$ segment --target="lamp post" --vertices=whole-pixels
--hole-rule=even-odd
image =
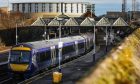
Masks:
[[[114,35],[114,29],[113,31],[112,26],[111,24],[110,35],[110,45],[112,46],[113,45]]]
[[[48,24],[49,20],[44,21],[42,18],[41,19],[44,24],[44,32],[43,36],[46,41],[46,39],[49,40],[49,35],[50,31],[48,27],[48,35],[46,31],[47,31],[47,22]],[[46,37],[46,35],[47,35],[47,36]]]
[[[16,24],[16,46],[18,44],[18,40],[17,29],[17,22]]]
[[[132,11],[128,8],[128,10],[130,11],[129,18],[130,23],[131,21],[132,15]]]
[[[45,41],[46,39],[46,25],[45,23],[44,35]]]
[[[93,37],[94,42],[93,40],[94,44],[93,49],[94,49],[93,58],[93,62],[95,62],[96,58],[95,60],[96,52],[96,35],[95,37],[96,33],[95,35],[96,31],[95,26],[94,24],[94,39]]]
[[[58,18],[56,18],[58,22],[59,20],[59,40],[58,44],[59,54],[58,53],[59,57],[58,56],[59,60],[59,72],[54,72],[53,75],[53,82],[55,83],[59,83],[62,79],[61,66],[62,52],[63,41],[62,43],[61,40],[61,22],[63,19],[64,18],[56,17]],[[61,3],[61,12],[63,16],[63,3]],[[55,80],[57,76],[58,80]]]
[[[106,53],[108,49],[108,30],[106,25]]]
[[[127,11],[128,9],[127,14],[127,18],[128,22],[131,22],[131,18],[132,14],[131,12],[132,12],[128,7]]]
[[[63,19],[64,18],[57,18],[57,21],[59,21],[59,41],[58,45],[59,51],[59,72],[61,72],[61,64],[62,54],[62,50],[63,42],[61,40],[61,23]]]

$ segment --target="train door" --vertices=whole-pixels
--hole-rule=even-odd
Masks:
[[[43,69],[51,65],[51,50],[49,48],[48,50],[40,52],[37,53],[37,57],[36,58],[39,69]]]
[[[89,39],[85,38],[85,48],[87,51],[88,47],[88,40]]]
[[[77,56],[79,52],[78,51],[78,43],[79,42],[75,41],[75,48],[76,54]]]
[[[88,38],[88,49],[89,49],[91,45],[90,40],[90,38]]]
[[[55,46],[52,46],[51,49],[51,64],[52,66],[56,64],[56,51]]]

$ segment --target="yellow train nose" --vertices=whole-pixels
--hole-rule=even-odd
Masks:
[[[14,71],[22,72],[26,71],[29,65],[27,64],[10,64],[10,66],[13,72]]]

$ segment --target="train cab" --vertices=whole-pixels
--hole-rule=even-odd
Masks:
[[[21,45],[20,46],[16,46],[12,48],[10,52],[9,63],[9,67],[12,72],[23,72],[28,71],[28,70],[30,66],[32,54],[31,56],[31,48]]]

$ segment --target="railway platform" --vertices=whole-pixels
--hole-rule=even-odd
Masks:
[[[81,57],[75,60],[74,61],[67,64],[63,66],[61,71],[63,75],[62,78],[62,80],[60,84],[75,84],[78,80],[87,75],[88,75],[88,73],[93,67],[96,63],[96,61],[100,59],[101,58],[102,58],[106,55],[105,48],[106,47],[101,47],[97,53],[96,54],[95,60],[93,62],[93,51],[90,52],[84,56]],[[54,71],[59,71],[57,70],[59,69],[55,70],[52,72],[44,76],[38,78],[34,80],[26,82],[26,83],[31,84],[45,84],[43,83],[48,84],[53,84],[53,77],[52,75]],[[25,83],[23,82],[19,84]],[[111,50],[111,47],[110,48]]]

